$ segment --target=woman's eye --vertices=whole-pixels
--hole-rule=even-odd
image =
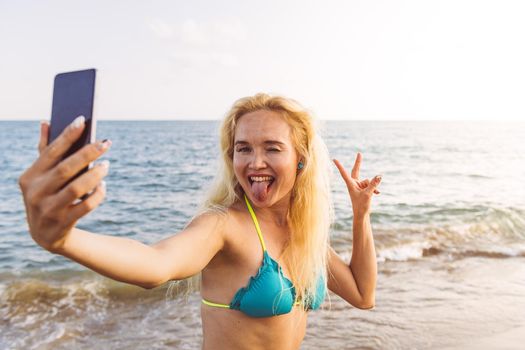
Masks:
[[[250,150],[250,148],[248,147],[241,147],[236,149],[237,152],[249,152]],[[272,152],[280,152],[280,149],[276,148],[268,148],[267,151]]]

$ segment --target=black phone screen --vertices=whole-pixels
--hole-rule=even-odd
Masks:
[[[53,97],[51,118],[48,141],[49,144],[58,137],[67,126],[77,117],[83,115],[85,118],[85,127],[81,136],[64,155],[62,159],[66,158],[77,151],[85,145],[95,141],[95,130],[96,122],[93,116],[96,69],[83,70],[57,74],[54,80]],[[79,172],[75,178],[87,171],[89,167],[86,167]]]

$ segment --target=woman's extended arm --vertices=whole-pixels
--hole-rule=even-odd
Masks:
[[[129,238],[117,237],[97,234],[75,228],[69,233],[61,246],[52,250],[52,252],[65,256],[105,276],[119,281],[136,285],[146,288],[154,288],[170,280],[175,280],[187,278],[201,271],[224,245],[222,225],[223,219],[216,214],[203,214],[196,218],[182,231],[150,246]]]
[[[136,285],[146,288],[153,288],[165,282],[166,274],[162,262],[162,256],[152,247],[132,239],[92,233],[84,230],[73,228],[62,245],[50,251],[67,257],[105,276],[119,281]]]
[[[83,216],[97,207],[103,200],[105,193],[105,187],[101,185],[102,178],[108,174],[108,167],[97,165],[73,181],[65,185],[77,172],[106,152],[111,142],[90,144],[61,161],[61,157],[80,136],[84,127],[81,119],[64,130],[62,134],[48,146],[47,142],[49,125],[45,122],[41,126],[41,134],[39,146],[40,157],[19,178],[19,184],[22,191],[31,236],[39,245],[51,252],[63,255],[110,278],[148,288],[154,287],[168,280],[185,278],[202,270],[216,253],[223,247],[224,243],[219,216],[212,214],[201,215],[190,223],[185,230],[152,246],[147,245],[131,239],[97,234],[75,228],[76,222]],[[77,204],[72,202],[94,189],[93,193],[85,200]]]

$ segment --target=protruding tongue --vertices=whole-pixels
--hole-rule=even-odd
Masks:
[[[254,194],[258,201],[265,201],[267,197],[268,193],[268,188],[270,184],[270,181],[262,181],[260,182],[254,181],[251,187]]]

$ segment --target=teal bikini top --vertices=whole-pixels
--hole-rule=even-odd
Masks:
[[[267,251],[257,219],[253,210],[245,194],[244,197],[249,211],[254,222],[263,250],[263,260],[256,276],[251,276],[247,286],[239,289],[230,304],[223,304],[215,303],[202,299],[202,302],[206,305],[214,307],[219,307],[238,310],[252,317],[267,317],[280,315],[289,313],[295,305],[299,305],[300,301],[296,300],[296,291],[291,281],[283,275],[281,266],[271,257]],[[325,299],[326,289],[326,284],[322,274],[317,283],[317,292],[313,301],[309,303],[308,310],[317,310]]]

